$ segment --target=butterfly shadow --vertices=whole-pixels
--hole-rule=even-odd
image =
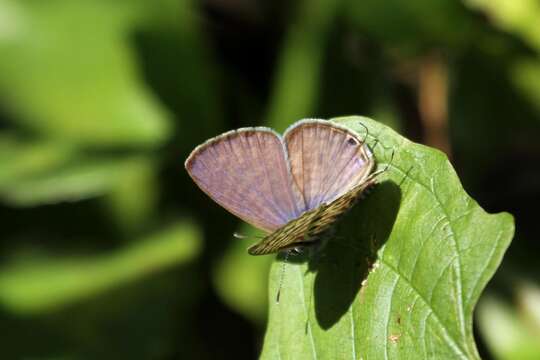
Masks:
[[[401,191],[398,185],[392,181],[385,181],[377,185],[346,214],[338,223],[334,231],[330,234],[325,246],[318,253],[311,257],[308,263],[310,271],[316,272],[314,283],[314,303],[316,318],[320,326],[324,329],[330,328],[347,312],[358,295],[363,282],[377,258],[377,252],[386,242],[393,228],[401,202]]]

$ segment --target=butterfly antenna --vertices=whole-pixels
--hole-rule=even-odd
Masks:
[[[366,133],[365,134],[364,139],[363,137],[362,143],[366,143],[367,138],[369,135],[369,131],[368,129],[363,123],[359,121],[358,124],[364,128]]]
[[[284,260],[282,264],[278,289],[276,296],[276,304],[279,304],[281,292],[282,285],[284,280],[285,271],[285,267],[289,257],[290,253],[291,253],[289,249],[288,251],[286,251]]]
[[[390,160],[386,165],[384,169],[381,171],[386,172],[392,163],[394,158],[395,153],[395,149],[392,149],[392,151],[391,155]]]
[[[372,147],[373,147],[374,150],[375,148],[379,143],[379,139],[377,138],[376,137],[374,143]]]
[[[406,180],[408,176],[409,178],[409,173],[412,171],[413,167],[412,165],[405,173],[402,180],[399,182],[399,186],[401,186],[405,180]]]
[[[390,161],[386,163],[386,165],[383,169],[373,172],[368,178],[368,180],[370,180],[374,178],[387,171],[392,163],[394,158],[395,151],[393,148],[391,156]]]

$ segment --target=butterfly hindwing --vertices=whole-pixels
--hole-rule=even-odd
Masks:
[[[279,135],[269,129],[263,128],[245,128],[226,133],[214,138],[199,146],[190,154],[185,164],[187,171],[200,188],[218,203],[232,213],[254,226],[269,232],[274,231],[300,215],[304,207],[303,200],[293,181],[282,140]]]
[[[317,208],[304,213],[298,218],[293,220],[274,232],[270,234],[254,245],[248,248],[248,253],[252,255],[264,255],[292,248],[300,245],[305,246],[316,242],[325,231],[329,229],[336,220],[348,210],[349,210],[358,198],[368,187],[372,186],[374,182],[374,178],[368,178],[366,181],[353,187],[350,191],[330,203],[321,205]]]
[[[273,253],[293,247],[299,243],[305,243],[316,240],[308,237],[311,228],[315,226],[324,210],[324,207],[319,208],[303,213],[299,218],[292,220],[288,223],[274,232],[270,234],[257,243],[248,248],[248,253],[251,255],[263,255]]]

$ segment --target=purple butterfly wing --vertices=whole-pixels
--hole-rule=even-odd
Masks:
[[[370,175],[374,165],[374,160],[371,152],[360,137],[353,131],[326,120],[303,120],[292,125],[285,133],[284,138],[288,151],[293,176],[298,187],[303,196],[306,206],[306,210],[314,209],[323,203],[331,202],[347,192],[355,185],[360,183]]]
[[[229,211],[248,223],[267,232],[272,232],[293,219],[299,216],[304,206],[302,197],[293,181],[283,142],[280,136],[271,130],[264,128],[245,128],[226,133],[212,139],[196,148],[190,155],[186,161],[185,166],[188,172],[198,186],[214,200]]]

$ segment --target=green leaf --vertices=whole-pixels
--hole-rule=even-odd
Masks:
[[[494,23],[502,29],[520,37],[531,46],[540,51],[540,22],[537,21],[540,14],[540,4],[535,0],[518,0],[514,1],[498,0],[465,0],[464,3],[468,6],[485,12],[492,21]]]
[[[198,229],[186,221],[170,226],[125,248],[107,254],[81,257],[40,259],[30,260],[4,267],[0,272],[0,303],[11,311],[22,314],[32,314],[52,310],[95,295],[128,282],[143,278],[151,274],[176,264],[187,262],[198,254],[200,249],[200,235]]]
[[[540,344],[538,340],[540,336],[540,288],[532,283],[521,283],[516,288],[518,299],[517,303],[512,306],[500,296],[492,294],[483,297],[479,304],[477,313],[479,328],[488,346],[497,359],[532,359],[540,359]]]
[[[158,173],[154,158],[145,158],[141,158],[131,162],[130,166],[125,166],[115,179],[114,186],[109,189],[110,190],[105,198],[106,202],[109,206],[110,212],[115,218],[117,223],[124,231],[134,233],[138,230],[144,229],[147,224],[152,223],[157,213],[157,207],[160,185],[157,178]]]
[[[71,160],[74,156],[75,152],[73,148],[64,144],[47,141],[36,141],[30,142],[21,140],[20,138],[12,134],[0,133],[0,188],[3,188],[19,181],[24,178],[31,177],[37,174],[47,172],[62,166]]]
[[[540,109],[540,62],[536,56],[532,58],[521,58],[513,63],[510,69],[511,80],[519,91],[526,97],[528,101],[538,109]]]
[[[88,2],[61,0],[42,2],[5,0],[0,3],[0,21],[6,25],[0,27],[0,100],[11,115],[10,119],[22,127],[43,135],[86,145],[158,145],[170,135],[169,115],[145,85],[136,62],[135,54],[130,43],[130,37],[139,25],[144,8],[121,2],[96,1]]]
[[[540,3],[535,0],[519,0],[515,1],[493,0],[466,0],[465,3],[470,7],[484,12],[492,21],[497,26],[503,30],[517,37],[532,48],[536,52],[536,56],[517,56],[513,63],[508,67],[512,81],[516,87],[537,109],[540,108],[540,88],[539,84],[540,76],[540,63],[538,60],[538,54],[540,54],[540,23],[538,19],[540,15]]]
[[[116,156],[84,156],[60,145],[47,143],[33,143],[29,144],[18,144],[8,148],[0,157],[0,171],[0,200],[15,206],[32,206],[69,201],[75,201],[104,194],[120,186],[123,179],[146,165],[147,160],[143,157],[131,156],[120,157]]]
[[[395,51],[399,49],[411,54],[438,44],[443,44],[451,48],[458,48],[469,42],[475,28],[474,19],[459,2],[448,0],[433,1],[427,0],[406,1],[394,0],[380,1],[372,0],[359,1],[348,1],[345,16],[350,22],[361,30],[363,36],[370,36],[376,38],[378,44],[383,44]]]
[[[74,201],[110,193],[114,212],[122,212],[122,223],[126,225],[137,223],[141,224],[141,219],[149,215],[156,196],[153,181],[155,174],[155,159],[151,156],[128,154],[89,154],[66,144],[44,140],[28,142],[10,134],[0,134],[0,200],[15,206],[31,206],[68,201]],[[132,197],[134,188],[144,190],[139,192],[137,197]]]
[[[271,268],[269,293],[270,305],[269,321],[262,354],[263,359],[293,358],[298,359],[415,359],[426,358],[449,359],[478,359],[472,328],[472,312],[480,294],[500,263],[514,232],[512,215],[506,214],[489,215],[465,193],[454,170],[442,152],[409,141],[383,125],[363,117],[347,117],[334,120],[362,134],[367,133],[361,123],[369,129],[368,142],[374,151],[379,169],[389,167],[379,178],[379,183],[336,227],[336,231],[322,250],[312,256],[293,259],[287,263],[279,304],[275,302],[282,264],[279,260]]]

